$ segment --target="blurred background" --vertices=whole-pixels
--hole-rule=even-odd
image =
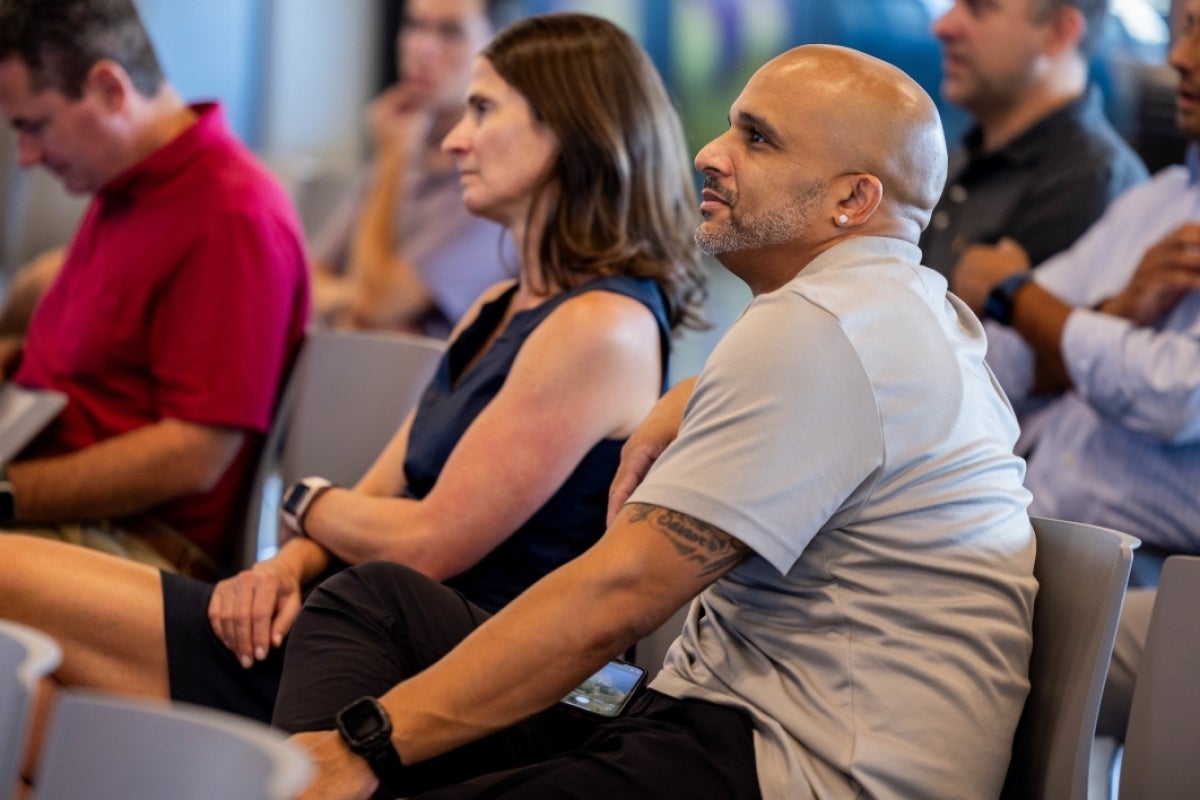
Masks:
[[[339,188],[367,157],[361,114],[368,100],[395,78],[394,41],[402,0],[208,0],[199,4],[174,0],[137,0],[170,81],[190,100],[220,98],[237,133],[262,156],[292,190],[310,235],[337,199]],[[930,25],[950,4],[950,0],[511,0],[503,7],[503,17],[564,10],[586,11],[612,19],[640,40],[660,69],[677,104],[693,151],[724,129],[727,108],[750,74],[768,58],[798,43],[823,42],[852,46],[896,64],[917,79],[939,103],[949,141],[954,145],[967,124],[962,112],[939,102],[940,52]],[[1092,75],[1104,92],[1108,116],[1153,170],[1182,159],[1182,147],[1173,132],[1174,74],[1166,65],[1168,0],[1113,0]],[[15,169],[11,131],[0,132],[0,291],[13,270],[39,252],[67,241],[87,199],[66,196],[49,173]],[[748,297],[739,283],[714,270],[714,330],[694,343],[698,359]],[[681,371],[700,366],[683,359]]]

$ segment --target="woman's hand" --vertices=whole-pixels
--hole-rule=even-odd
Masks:
[[[678,434],[684,410],[694,388],[695,377],[679,382],[659,400],[639,426],[628,438],[622,449],[620,462],[609,491],[607,514],[607,524],[611,525],[628,499],[647,474],[657,459]]]
[[[244,668],[250,668],[254,662],[264,660],[272,647],[279,647],[299,612],[301,604],[301,579],[277,558],[272,558],[258,563],[236,575],[217,584],[209,604],[209,620],[217,636],[238,658]]]

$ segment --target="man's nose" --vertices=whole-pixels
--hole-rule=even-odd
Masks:
[[[699,150],[694,161],[695,168],[703,174],[728,174],[728,161],[720,144],[725,135],[715,138]]]

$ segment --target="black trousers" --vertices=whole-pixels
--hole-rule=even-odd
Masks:
[[[751,719],[739,710],[697,700],[679,700],[648,690],[621,717],[607,721],[578,718],[557,708],[548,709],[515,726],[410,768],[406,794],[429,798],[745,798],[759,798]],[[409,569],[394,564],[372,563],[351,568],[324,582],[309,598],[288,640],[283,676],[272,722],[288,732],[331,729],[336,711],[359,696],[380,696],[397,683],[436,662],[489,616],[457,593]]]
[[[208,607],[214,588],[212,584],[168,572],[160,572],[164,606],[164,620],[170,693],[172,699],[216,708],[265,722],[270,721],[283,663],[282,650],[272,648],[264,661],[255,662],[250,669],[243,668],[234,654],[217,637],[208,618]]]

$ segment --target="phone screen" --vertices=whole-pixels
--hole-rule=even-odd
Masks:
[[[561,703],[583,712],[604,717],[616,717],[621,713],[642,683],[646,672],[636,665],[618,660],[612,660],[565,697]]]

